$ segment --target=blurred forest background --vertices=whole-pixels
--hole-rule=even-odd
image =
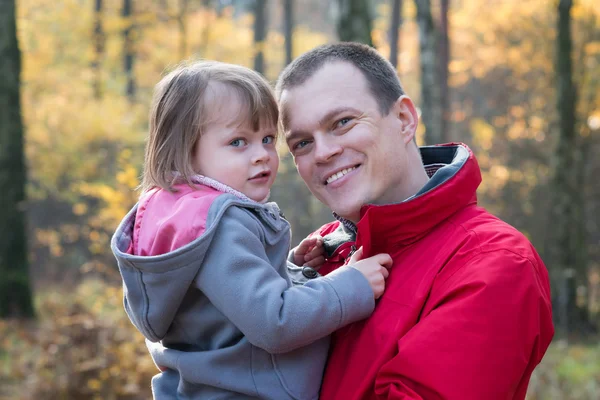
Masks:
[[[214,59],[253,67],[274,82],[282,68],[294,57],[318,45],[340,39],[370,43],[394,64],[408,93],[421,108],[420,145],[460,140],[473,148],[484,174],[478,197],[482,205],[526,234],[539,250],[551,273],[558,335],[530,383],[529,399],[600,399],[600,183],[600,12],[599,0],[220,0],[0,0],[0,399],[148,399],[150,378],[156,371],[141,339],[123,313],[119,274],[109,248],[109,239],[118,222],[136,201],[152,87],[166,70],[181,60],[192,58]],[[272,195],[292,223],[295,242],[331,218],[330,212],[312,198],[296,172],[285,147],[281,149],[282,166]]]

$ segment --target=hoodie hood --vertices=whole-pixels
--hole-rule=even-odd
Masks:
[[[136,227],[139,203],[135,205],[122,221],[111,240],[111,248],[116,259],[123,280],[124,300],[124,307],[131,321],[148,340],[156,342],[164,338],[198,273],[202,267],[207,252],[210,247],[218,223],[226,209],[232,206],[240,206],[254,210],[259,214],[268,214],[279,215],[279,209],[275,203],[262,204],[242,199],[234,195],[219,193],[211,202],[207,212],[205,209],[202,218],[206,223],[205,229],[201,235],[185,245],[167,253],[153,256],[132,255],[135,226]],[[186,209],[191,218],[200,210]],[[262,218],[266,221],[277,221],[272,218]]]

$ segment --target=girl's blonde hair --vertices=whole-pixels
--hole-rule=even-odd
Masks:
[[[175,180],[193,185],[192,178],[195,173],[192,166],[193,149],[211,119],[210,113],[215,111],[211,104],[217,98],[234,94],[243,106],[236,118],[238,125],[246,124],[256,131],[262,126],[277,126],[278,108],[273,92],[268,82],[258,73],[245,67],[213,61],[197,61],[192,63],[181,64],[168,74],[156,85],[149,117],[149,134],[146,146],[144,167],[141,188],[143,192],[158,186],[172,192]]]

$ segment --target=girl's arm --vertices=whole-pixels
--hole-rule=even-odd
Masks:
[[[283,353],[309,344],[352,322],[366,318],[374,309],[373,291],[364,276],[355,268],[341,268],[325,277],[312,280],[302,286],[289,287],[288,283],[276,270],[285,270],[285,259],[279,260],[283,265],[271,265],[260,237],[262,228],[257,218],[248,211],[237,207],[228,207],[220,221],[201,269],[196,278],[196,284],[215,306],[240,329],[252,344],[271,353]]]

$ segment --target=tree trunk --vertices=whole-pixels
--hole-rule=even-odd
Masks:
[[[93,32],[94,50],[94,58],[91,65],[94,77],[93,85],[94,97],[99,100],[102,96],[102,76],[101,72],[102,70],[101,66],[104,52],[105,37],[103,27],[103,0],[95,0],[94,15],[94,28]]]
[[[572,79],[573,75],[572,60],[572,42],[570,29],[572,0],[560,0],[558,5],[556,66],[557,82],[557,108],[559,119],[559,136],[554,158],[552,217],[553,225],[550,245],[548,249],[550,256],[548,260],[555,285],[558,289],[558,325],[563,332],[576,331],[579,327],[579,312],[576,302],[576,290],[578,283],[585,279],[577,268],[578,260],[576,241],[578,235],[574,235],[578,228],[576,224],[580,212],[577,192],[583,188],[577,187],[577,175],[576,166],[578,162],[577,139],[575,131],[576,117],[575,111],[577,98]]]
[[[448,86],[450,51],[448,25],[448,20],[449,0],[441,0],[440,21],[440,46],[439,75],[440,98],[441,114],[441,119],[440,138],[443,143],[448,142],[450,137],[450,123],[449,125],[450,117],[449,86]]]
[[[369,0],[338,0],[339,10],[339,15],[337,27],[338,36],[340,41],[345,41],[358,42],[373,46],[371,34],[372,28],[372,24],[371,5]]]
[[[432,17],[430,0],[415,0],[417,9],[417,21],[419,28],[420,56],[421,70],[421,103],[422,119],[425,126],[425,144],[430,145],[437,144],[442,142],[441,125],[442,116],[440,90],[438,79],[438,60],[436,56],[438,45],[437,34]]]
[[[133,0],[123,0],[122,16],[125,21],[125,28],[123,32],[124,48],[124,69],[127,81],[126,88],[126,95],[130,101],[134,101],[136,92],[135,77],[133,68],[134,62],[134,49],[133,26]]]
[[[402,12],[403,0],[392,0],[392,11],[390,27],[390,61],[394,68],[397,68],[398,62],[398,56],[400,48],[399,37],[399,33],[402,22]]]
[[[285,64],[288,65],[293,59],[293,28],[294,24],[293,15],[294,17],[293,8],[294,3],[293,0],[284,0],[284,26],[285,48]]]
[[[2,194],[0,198],[0,260],[0,318],[13,317],[32,317],[34,313],[29,277],[25,210],[26,206],[25,187],[27,181],[24,151],[23,127],[20,106],[20,72],[21,64],[16,29],[15,0],[0,0],[0,73],[3,78],[0,81],[0,190]]]
[[[586,117],[592,115],[596,107],[600,84],[600,76],[586,62],[588,55],[586,51],[588,44],[593,43],[597,32],[592,20],[585,27],[585,34],[579,46],[579,55],[576,59],[575,65],[589,67],[579,69],[580,73],[579,79],[575,78],[580,84],[581,89],[578,93],[579,100],[577,105],[581,111],[579,115],[585,117],[579,119],[578,148],[581,156],[577,165],[577,187],[586,189],[578,191],[580,212],[578,216],[581,222],[574,225],[579,228],[577,245],[579,258],[577,264],[577,269],[583,271],[590,278],[583,282],[588,284],[589,290],[586,303],[586,319],[591,330],[598,332],[600,325],[598,307],[594,307],[600,299],[599,282],[594,277],[593,271],[588,270],[591,253],[589,243],[593,242],[595,232],[598,228],[597,224],[587,224],[588,218],[597,218],[597,213],[592,209],[593,203],[590,199],[600,197],[595,194],[597,185],[592,184],[595,175],[594,170],[595,159],[592,155],[596,145],[595,141],[600,140],[600,127],[594,122],[593,118],[588,121]]]
[[[168,22],[170,18],[169,15],[169,6],[167,0],[158,0],[157,2],[159,7],[158,8],[158,20],[163,23]]]
[[[428,145],[438,144],[443,142],[441,130],[442,110],[440,98],[440,89],[438,79],[438,59],[436,55],[438,47],[437,33],[433,21],[430,0],[415,0],[417,11],[417,21],[419,28],[420,56],[421,70],[421,105],[422,119],[425,126],[425,143]]]
[[[211,19],[208,12],[210,9],[214,7],[211,0],[202,0],[202,6],[204,10],[204,18],[202,30],[200,38],[200,43],[198,47],[198,53],[202,56],[206,53],[209,43],[210,39],[211,25]],[[216,7],[217,16],[220,17],[222,11],[220,6]]]
[[[255,0],[255,10],[254,33],[254,45],[255,49],[254,68],[256,71],[264,75],[265,73],[264,53],[266,33],[266,6],[267,0]]]
[[[183,60],[187,58],[187,0],[179,0],[179,11],[177,19],[179,31],[179,59]]]

